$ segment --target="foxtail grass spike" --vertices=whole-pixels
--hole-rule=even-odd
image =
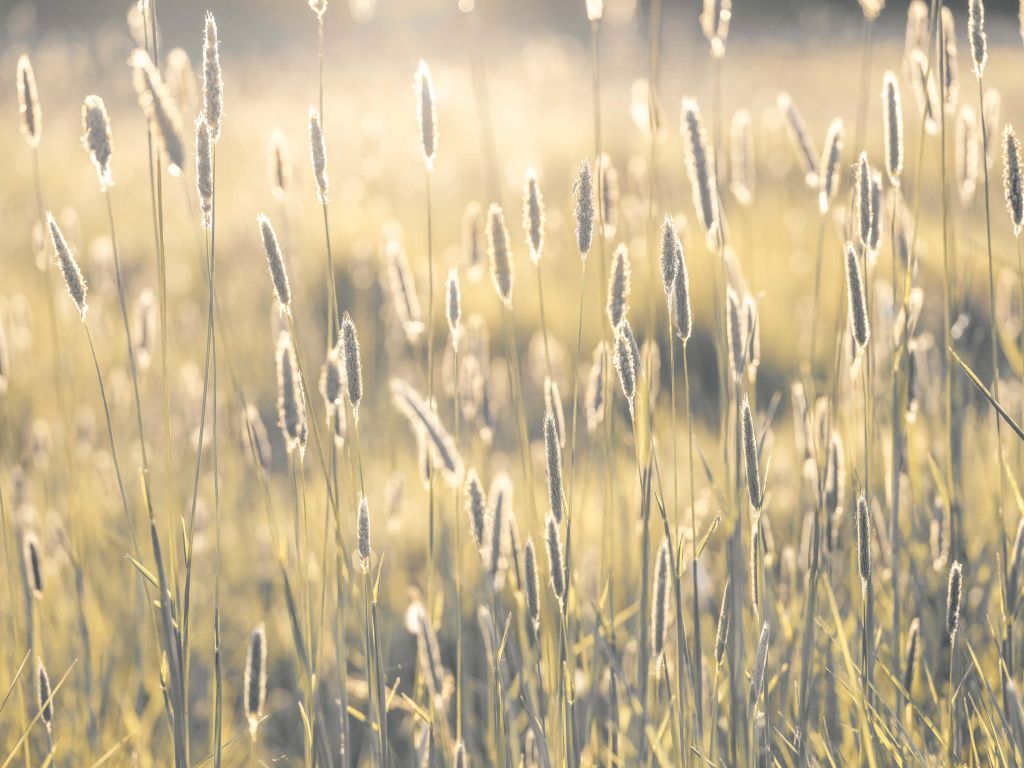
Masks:
[[[57,264],[63,276],[69,294],[83,322],[84,322],[88,308],[86,301],[87,291],[87,285],[76,260],[65,238],[52,213],[47,213],[47,224]]]
[[[438,135],[433,85],[430,69],[426,63],[421,60],[416,73],[417,115],[420,132],[422,154],[428,171],[432,170],[435,159]]]
[[[215,143],[219,140],[220,136],[223,111],[223,84],[219,52],[219,42],[217,25],[213,13],[207,12],[205,20],[203,55],[203,82],[204,114],[205,120],[209,126],[211,139]]]
[[[82,111],[83,135],[82,139],[83,145],[89,153],[98,175],[100,185],[102,189],[106,189],[113,185],[110,163],[113,148],[109,118],[104,102],[100,96],[90,95],[84,99]]]
[[[265,627],[261,624],[251,633],[246,655],[243,685],[245,714],[248,724],[251,738],[255,740],[259,723],[262,718],[266,695],[267,671],[267,657],[266,634]]]
[[[34,71],[28,56],[23,54],[18,58],[16,74],[21,132],[30,147],[38,147],[41,136],[41,122],[42,116]]]
[[[590,250],[592,242],[595,210],[592,174],[590,164],[585,160],[580,164],[576,179],[573,186],[573,203],[575,215],[575,226],[577,248],[581,258],[585,261]]]

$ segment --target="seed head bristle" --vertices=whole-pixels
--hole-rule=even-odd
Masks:
[[[531,167],[526,173],[523,192],[523,227],[527,234],[527,244],[530,250],[530,257],[535,265],[539,264],[542,253],[544,240],[545,212],[543,199],[535,172]]]
[[[268,217],[261,213],[257,219],[276,298],[278,300],[280,313],[291,315],[291,292],[282,254],[276,233]]]
[[[715,241],[718,236],[719,215],[717,191],[715,187],[715,170],[714,155],[708,143],[699,107],[693,99],[686,98],[682,103],[682,115],[683,131],[686,138],[686,165],[697,215],[703,227],[709,242]]]
[[[417,98],[417,115],[420,132],[421,146],[424,159],[428,171],[432,170],[436,152],[438,136],[432,79],[429,67],[425,62],[421,60],[418,67],[415,78]]]
[[[457,349],[462,332],[461,327],[462,303],[458,269],[454,267],[449,270],[446,286],[445,299],[445,311],[453,347]]]
[[[970,42],[973,68],[976,76],[979,80],[982,78],[987,60],[987,46],[985,30],[985,14],[983,0],[969,0],[968,13],[968,34]]]
[[[502,210],[499,205],[492,203],[488,212],[488,223],[487,232],[492,281],[499,298],[510,309],[512,305],[513,275],[513,265],[508,232],[506,226]]]
[[[480,204],[476,202],[470,202],[467,206],[463,218],[462,240],[465,262],[469,269],[470,281],[477,283],[483,270],[484,255],[483,238],[483,213]]]
[[[618,174],[608,154],[602,153],[599,158],[597,163],[599,177],[598,184],[601,206],[601,221],[605,238],[610,238],[614,237],[617,227],[620,194],[618,178]]]
[[[788,134],[797,156],[798,162],[805,175],[805,182],[807,186],[813,188],[818,185],[817,167],[814,149],[802,116],[790,96],[786,93],[780,93],[777,98],[777,106],[784,119]]]
[[[48,730],[52,730],[53,714],[53,710],[52,691],[48,674],[44,665],[41,659],[37,658],[36,683],[36,702],[40,718],[43,722]]]
[[[475,469],[470,469],[464,487],[465,504],[471,531],[478,550],[482,549],[483,544],[486,518],[487,513],[486,506],[486,500],[483,488]]]
[[[200,116],[195,120],[195,153],[197,188],[201,215],[201,226],[206,229],[212,228],[213,212],[213,196],[214,190],[212,149],[213,139],[209,123]]]
[[[371,553],[370,522],[369,518],[368,503],[366,497],[360,494],[357,515],[357,553],[359,558],[360,566],[365,573],[369,570]]]
[[[595,213],[593,184],[591,168],[588,160],[583,160],[580,165],[576,179],[573,185],[573,205],[575,214],[576,236],[577,247],[581,258],[585,261],[589,252],[592,242],[594,217]]]
[[[87,285],[76,260],[63,234],[52,213],[46,213],[47,225],[54,250],[57,264],[64,278],[68,292],[75,305],[82,320],[84,323],[88,307],[86,302],[87,292]]]
[[[619,379],[623,394],[632,407],[633,399],[636,393],[637,381],[637,362],[633,345],[631,341],[631,331],[628,320],[624,319],[615,332],[615,342],[614,363]]]
[[[959,626],[961,605],[962,585],[962,564],[958,561],[954,561],[950,569],[949,576],[947,594],[946,625],[946,632],[951,644],[954,640]]]
[[[1009,212],[1014,232],[1014,236],[1019,238],[1024,221],[1024,183],[1022,179],[1021,148],[1020,143],[1011,124],[1007,124],[1003,133],[1003,182],[1007,208]]]
[[[223,110],[223,84],[219,52],[219,44],[218,31],[215,19],[212,13],[207,12],[205,19],[203,58],[203,80],[204,114],[206,122],[209,126],[211,139],[215,143],[219,140]]]
[[[309,113],[309,136],[310,154],[314,177],[317,187],[318,199],[322,206],[328,202],[329,181],[327,171],[327,155],[325,139],[322,127],[321,116],[316,108],[310,106]]]
[[[552,416],[555,424],[559,445],[564,449],[566,442],[566,430],[564,410],[560,393],[557,383],[548,376],[545,376],[544,386],[545,414]]]
[[[414,345],[426,327],[422,320],[421,308],[412,272],[404,249],[398,241],[389,238],[385,245],[385,255],[390,291],[397,315],[409,343]]]
[[[279,203],[284,200],[291,185],[292,169],[290,154],[286,137],[280,130],[275,130],[271,135],[268,151],[268,170],[271,189],[275,198]]]
[[[103,99],[96,95],[89,95],[84,100],[82,110],[83,135],[81,141],[89,153],[98,175],[100,186],[104,190],[113,185],[110,167],[110,160],[112,153],[112,144],[110,124],[108,115]]]
[[[540,591],[535,549],[532,538],[528,538],[525,547],[525,583],[527,610],[535,634],[539,630],[540,618]]]
[[[729,346],[729,359],[730,369],[733,375],[737,380],[742,378],[746,365],[747,329],[739,295],[730,286],[727,290],[727,338]]]
[[[763,493],[759,473],[757,439],[754,428],[753,420],[748,398],[744,395],[742,407],[742,436],[744,455],[744,463],[746,475],[748,495],[750,502],[754,509],[760,511],[763,503]]]
[[[267,672],[267,660],[266,633],[264,625],[262,623],[252,631],[247,648],[243,683],[245,715],[249,726],[251,738],[255,739],[259,723],[262,717],[266,694]]]
[[[631,271],[628,247],[624,244],[620,244],[616,249],[613,257],[608,286],[606,311],[613,331],[628,314],[631,277]]]
[[[819,209],[822,215],[827,213],[841,182],[841,176],[840,163],[843,145],[843,134],[844,126],[841,118],[835,118],[829,126],[825,141],[817,176],[819,184]]]
[[[20,124],[21,131],[30,147],[38,147],[41,136],[41,112],[34,70],[27,55],[23,54],[18,58],[16,77],[17,82]]]
[[[291,335],[287,331],[281,330],[277,346],[278,402],[279,424],[289,452],[299,449],[300,455],[305,446],[306,414],[302,383]]]
[[[564,610],[565,604],[566,588],[562,549],[558,525],[554,517],[549,515],[546,521],[546,542],[549,562],[550,580],[554,594],[559,603],[560,608]]]
[[[28,531],[23,537],[23,556],[27,586],[37,599],[41,599],[43,595],[43,582],[41,557],[38,539],[34,533]]]
[[[460,483],[463,475],[463,463],[456,446],[450,435],[441,423],[434,407],[428,404],[418,392],[401,379],[393,378],[390,385],[393,400],[397,408],[406,416],[415,432],[425,439],[434,461],[444,472],[447,482],[454,487]]]
[[[902,107],[899,82],[893,71],[887,70],[883,77],[882,103],[883,133],[886,171],[891,184],[895,187],[899,186],[903,165],[904,151]]]
[[[733,609],[731,592],[732,588],[731,577],[726,583],[723,593],[719,616],[717,624],[715,650],[714,654],[716,666],[720,667],[723,662],[730,632]]]
[[[652,653],[657,664],[664,664],[664,654],[667,629],[668,603],[669,598],[668,583],[671,561],[667,539],[662,542],[658,552],[655,567],[654,592],[652,601],[651,632]]]
[[[851,332],[859,350],[863,351],[870,339],[870,325],[867,311],[866,298],[860,263],[853,242],[847,242],[845,246],[845,260],[848,301],[848,309]]]
[[[546,464],[546,472],[549,495],[550,511],[558,523],[562,521],[564,514],[564,495],[562,475],[562,458],[557,425],[553,414],[549,412],[544,417],[544,433]]]
[[[911,622],[908,632],[904,654],[904,673],[902,682],[904,690],[909,694],[912,690],[920,650],[919,646],[920,634],[920,620],[916,616]]]
[[[763,624],[755,655],[751,680],[750,695],[750,703],[752,707],[760,697],[765,685],[768,650],[770,638],[770,626],[767,620]]]
[[[135,48],[130,59],[134,72],[133,81],[140,105],[149,120],[152,132],[165,156],[170,174],[176,177],[184,167],[185,157],[180,114],[159,73],[146,51]]]
[[[358,420],[358,410],[363,390],[360,350],[358,337],[354,322],[347,311],[342,317],[340,342],[346,387],[346,393],[353,410],[354,417]]]
[[[588,379],[585,402],[587,427],[589,433],[593,433],[603,420],[605,407],[604,386],[605,367],[607,360],[604,342],[598,342],[592,354],[592,363]]]
[[[676,231],[675,225],[671,217],[666,215],[663,223],[660,259],[660,267],[663,286],[667,296],[671,297],[672,283],[676,273],[678,260],[682,255],[682,246]]]

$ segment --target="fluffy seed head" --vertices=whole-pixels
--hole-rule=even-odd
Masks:
[[[564,609],[564,603],[566,595],[566,587],[561,543],[558,525],[554,517],[549,515],[546,522],[546,542],[548,554],[551,585],[555,596],[559,603],[560,607]]]
[[[214,144],[219,140],[223,110],[223,84],[219,54],[219,43],[217,26],[213,13],[207,12],[205,19],[203,58],[203,80],[204,114],[210,129],[210,134]]]
[[[968,34],[970,42],[973,67],[976,77],[980,79],[983,75],[987,57],[987,45],[984,25],[985,21],[984,4],[982,0],[969,0]]]
[[[488,223],[487,232],[492,281],[498,296],[507,307],[511,308],[512,304],[513,274],[513,265],[508,234],[502,210],[499,205],[492,203],[488,212]]]
[[[261,623],[250,635],[246,656],[243,684],[245,714],[252,738],[255,738],[262,714],[266,696],[267,666],[266,655],[267,655],[265,626]]]
[[[961,604],[962,582],[962,564],[958,561],[954,561],[950,569],[947,593],[946,626],[947,635],[952,643],[955,639],[959,624]]]
[[[588,20],[592,22],[596,22],[601,20],[603,15],[604,0],[586,0],[586,9]]]
[[[619,378],[623,394],[632,407],[633,399],[636,393],[637,381],[637,362],[634,347],[631,341],[632,334],[628,320],[624,319],[617,328],[615,334],[615,343],[614,362]]]
[[[871,192],[871,171],[866,152],[862,151],[859,157],[855,174],[855,217],[858,227],[858,236],[863,247],[869,247],[871,236],[872,219],[874,214],[872,207]]]
[[[389,239],[385,245],[385,255],[390,291],[397,315],[410,345],[415,343],[425,328],[422,318],[420,305],[413,276],[404,249],[398,241]]]
[[[550,509],[557,522],[561,523],[564,513],[564,498],[562,474],[562,458],[558,430],[554,415],[549,412],[544,419],[544,432],[546,463],[546,471],[549,495]]]
[[[750,699],[751,707],[760,698],[765,684],[768,649],[770,637],[770,625],[766,620],[762,628],[755,655],[750,690]]]
[[[528,538],[525,547],[525,582],[527,609],[535,632],[539,629],[540,615],[540,591],[535,549],[532,538]]]
[[[903,688],[909,693],[912,688],[919,656],[920,622],[919,618],[915,617],[912,621],[909,628],[905,647],[904,658],[904,665]]]
[[[271,136],[268,151],[268,171],[272,193],[278,202],[282,202],[285,198],[291,184],[292,168],[286,136],[279,130],[275,130]]]
[[[454,487],[460,483],[463,475],[463,463],[456,446],[450,435],[441,423],[434,408],[430,406],[418,392],[401,379],[393,378],[390,385],[392,398],[396,406],[406,417],[417,436],[423,439],[430,451],[434,464],[442,469],[449,484]]]
[[[723,662],[728,641],[732,617],[733,609],[731,592],[732,588],[731,577],[726,583],[722,598],[716,633],[715,654],[716,666],[720,667]]]
[[[748,496],[751,504],[759,512],[763,503],[763,493],[759,474],[757,440],[748,399],[744,394],[742,409],[742,438],[744,454],[744,461],[747,483]]]
[[[261,213],[257,219],[276,298],[279,303],[279,308],[282,314],[291,314],[291,296],[290,287],[281,251],[276,233],[268,217]]]
[[[756,171],[752,125],[750,114],[747,110],[740,110],[733,114],[731,125],[731,161],[730,165],[731,177],[730,189],[740,206],[748,207],[752,204],[755,185]]]
[[[41,138],[41,111],[34,72],[28,56],[23,54],[18,58],[16,74],[21,132],[30,146],[34,148],[38,146]]]
[[[620,244],[614,254],[609,279],[606,310],[613,332],[628,313],[631,276],[631,272],[628,248],[625,244]]]
[[[428,65],[421,59],[416,74],[415,79],[417,98],[417,115],[420,132],[421,146],[424,158],[428,171],[432,170],[435,157],[438,137],[432,79]]]
[[[865,19],[869,21],[874,21],[878,16],[885,5],[885,0],[859,0]]]
[[[675,277],[677,268],[677,261],[682,257],[682,246],[677,233],[674,222],[670,216],[666,215],[663,223],[660,262],[660,267],[663,286],[667,296],[670,296],[672,283]]]
[[[842,506],[845,483],[845,470],[844,453],[842,440],[838,432],[833,432],[830,440],[826,465],[825,482],[825,509],[831,515],[838,513]]]
[[[362,570],[365,572],[369,570],[371,551],[370,528],[368,505],[367,498],[360,493],[357,516],[357,552]]]
[[[328,198],[329,182],[326,165],[327,161],[326,145],[320,115],[316,108],[310,106],[309,113],[309,134],[310,154],[314,177],[317,185],[318,199],[321,204],[326,204]]]
[[[742,377],[746,366],[747,330],[745,320],[745,314],[742,310],[742,303],[736,291],[730,286],[727,290],[727,338],[729,346],[729,358],[730,368],[734,376],[738,379]]]
[[[466,510],[469,518],[471,531],[478,549],[482,548],[483,544],[486,515],[486,500],[483,488],[475,469],[470,469],[464,486],[464,493]]]
[[[805,175],[805,182],[808,187],[815,188],[818,183],[816,162],[814,149],[801,114],[788,94],[781,92],[777,98],[777,106],[784,119],[788,135],[797,154],[798,162]]]
[[[483,239],[483,215],[481,205],[476,202],[470,202],[467,206],[463,217],[462,238],[465,262],[469,269],[469,275],[472,282],[477,282],[483,269],[484,254]]]
[[[29,532],[24,535],[23,542],[23,556],[26,581],[33,595],[38,599],[42,599],[43,591],[42,564],[38,539],[34,533]]]
[[[49,677],[42,660],[37,658],[36,683],[36,699],[39,715],[48,730],[52,728],[53,714],[53,706],[51,688]]]
[[[1009,212],[1014,231],[1014,236],[1019,238],[1024,222],[1024,183],[1022,179],[1021,150],[1019,141],[1011,124],[1007,124],[1003,133],[1003,182],[1007,208]]]
[[[184,167],[185,157],[180,114],[159,73],[149,56],[144,50],[135,49],[130,60],[134,71],[133,80],[140,104],[150,123],[151,130],[164,154],[170,175],[178,175]]]
[[[544,387],[545,411],[545,415],[551,415],[554,421],[559,445],[564,449],[566,442],[565,416],[561,396],[557,383],[548,376],[545,376]]]
[[[96,95],[89,95],[84,100],[82,110],[83,135],[81,141],[89,153],[98,175],[101,188],[105,189],[113,185],[110,167],[110,159],[112,152],[112,143],[109,119],[105,105],[102,98]]]
[[[865,590],[871,578],[872,567],[870,514],[868,504],[865,496],[862,492],[858,497],[856,507],[856,532],[858,552],[858,569]]]
[[[87,285],[76,260],[61,230],[52,214],[47,212],[47,225],[54,250],[57,264],[64,278],[68,292],[76,307],[81,318],[84,322],[88,308],[86,303]]]
[[[618,178],[618,174],[608,154],[602,153],[599,158],[597,166],[599,178],[598,185],[601,207],[601,221],[605,237],[610,238],[614,237],[617,227],[620,194]]]
[[[692,316],[688,277],[688,273],[685,260],[680,252],[677,262],[676,274],[673,279],[670,291],[670,310],[676,330],[677,335],[685,344],[689,339],[692,332]]]
[[[449,270],[446,287],[445,300],[446,317],[448,324],[453,347],[457,349],[461,334],[461,325],[462,305],[460,284],[458,270],[454,267]]]
[[[603,420],[605,407],[604,386],[605,367],[607,360],[604,342],[598,342],[592,354],[592,363],[588,379],[585,399],[587,428],[589,433],[593,433]]]
[[[358,337],[354,322],[348,312],[345,312],[342,319],[340,340],[348,399],[352,406],[354,415],[358,420],[358,409],[363,390],[360,351]]]
[[[195,153],[197,188],[201,214],[201,225],[208,230],[212,226],[214,181],[213,176],[212,147],[213,140],[210,125],[200,116],[195,122]]]
[[[299,449],[304,451],[306,434],[306,419],[305,404],[301,379],[291,336],[287,331],[281,331],[277,346],[278,406],[279,423],[289,452]]]
[[[901,98],[898,79],[893,71],[887,70],[883,77],[882,103],[883,133],[886,171],[892,185],[899,186],[903,165],[904,148],[903,135],[903,122]]]
[[[545,214],[543,198],[540,190],[535,171],[531,168],[526,171],[523,194],[523,227],[527,234],[527,243],[530,250],[530,257],[535,265],[539,263],[542,253],[544,238]]]
[[[845,246],[845,258],[849,321],[852,333],[859,350],[863,350],[866,346],[870,337],[870,327],[866,303],[866,297],[860,264],[853,242],[847,242]]]
[[[668,603],[669,599],[668,583],[671,560],[667,540],[664,540],[658,552],[655,567],[655,574],[651,621],[651,639],[653,656],[658,664],[662,664],[664,653],[667,630]]]
[[[697,215],[710,242],[717,238],[718,216],[718,206],[717,193],[714,187],[715,181],[714,157],[709,147],[699,107],[694,100],[687,98],[682,101],[682,115],[683,131],[686,138],[686,165]]]
[[[325,361],[321,370],[320,385],[320,391],[327,407],[328,421],[335,410],[342,404],[344,382],[339,355],[336,347],[331,347],[327,352]]]
[[[840,163],[843,144],[843,132],[844,126],[841,118],[835,118],[830,125],[827,133],[817,176],[819,184],[819,209],[822,215],[827,214],[841,181]]]
[[[575,215],[577,248],[582,259],[585,260],[592,244],[593,228],[595,212],[592,174],[590,165],[587,160],[583,160],[580,165],[576,179],[573,186],[573,203]]]
[[[507,474],[502,473],[493,481],[490,493],[490,506],[489,526],[487,534],[487,543],[488,549],[486,563],[488,573],[492,580],[496,582],[503,568],[512,514],[512,484]]]

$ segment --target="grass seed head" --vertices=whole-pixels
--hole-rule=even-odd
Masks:
[[[755,186],[756,172],[752,123],[748,110],[738,110],[733,116],[731,123],[730,189],[737,202],[744,207],[752,205]]]
[[[1011,124],[1007,124],[1003,133],[1003,180],[1006,203],[1013,227],[1015,237],[1019,237],[1024,223],[1024,183],[1022,179],[1021,152],[1020,143]]]
[[[20,125],[21,131],[30,147],[34,148],[38,147],[41,136],[41,110],[34,71],[28,56],[23,54],[18,58],[16,75],[18,94]]]
[[[84,99],[82,110],[82,118],[83,130],[82,143],[89,153],[97,172],[101,188],[105,190],[113,184],[110,166],[110,160],[113,148],[109,118],[104,102],[100,96],[90,95]]]
[[[750,502],[754,509],[760,511],[763,503],[763,492],[759,474],[757,440],[748,399],[744,394],[742,409],[742,438],[748,495]]]
[[[246,656],[243,684],[245,714],[249,727],[251,737],[255,739],[259,723],[262,716],[266,695],[267,669],[267,659],[266,634],[264,625],[260,624],[250,635]]]
[[[819,210],[823,216],[827,213],[841,183],[841,170],[840,165],[843,143],[843,132],[844,126],[841,118],[835,118],[829,126],[819,167],[818,175],[819,187]]]
[[[527,244],[529,248],[531,259],[535,265],[539,264],[542,253],[544,241],[545,215],[544,203],[535,171],[531,168],[526,171],[523,193],[523,226],[527,236]]]
[[[583,160],[580,164],[572,192],[575,221],[576,243],[581,258],[585,261],[591,247],[595,214],[593,183],[591,168],[588,160]]]
[[[565,505],[562,472],[562,458],[557,423],[553,414],[549,412],[544,417],[544,433],[546,464],[546,472],[549,495],[550,512],[560,524],[563,518]]]
[[[285,267],[282,253],[276,233],[268,217],[261,213],[257,218],[261,237],[275,294],[282,314],[291,314],[291,290]]]
[[[346,387],[346,394],[352,406],[354,415],[358,420],[358,408],[362,398],[363,388],[360,350],[357,332],[354,322],[347,311],[342,317],[340,342]]]
[[[947,592],[946,615],[946,632],[951,644],[954,640],[959,626],[961,606],[962,586],[962,564],[958,561],[954,561],[950,569]]]
[[[859,260],[853,242],[847,242],[845,248],[845,260],[848,301],[848,310],[851,332],[859,350],[863,351],[870,339],[870,325],[867,311],[865,290]]]
[[[214,186],[213,173],[212,148],[213,140],[209,124],[201,116],[195,120],[195,154],[197,189],[201,214],[201,225],[207,230],[212,227],[213,201]]]
[[[287,139],[282,131],[276,129],[271,135],[267,153],[268,173],[272,192],[277,202],[283,202],[291,185],[292,168]]]
[[[211,139],[215,143],[219,140],[223,110],[223,84],[219,52],[219,42],[217,25],[213,13],[207,12],[205,19],[203,58],[203,90],[204,112],[205,119],[209,127]]]
[[[631,270],[628,247],[623,243],[617,247],[613,257],[608,286],[606,310],[613,332],[629,312],[629,299],[631,283]]]
[[[428,65],[421,60],[418,67],[415,78],[417,97],[417,115],[420,132],[421,148],[428,172],[432,170],[436,153],[438,134],[432,78]]]
[[[560,608],[565,609],[566,588],[562,549],[558,525],[554,517],[549,515],[546,522],[546,542],[549,562],[550,580],[554,594],[559,603]]]
[[[310,155],[314,177],[317,187],[318,199],[322,206],[328,202],[329,181],[327,171],[327,150],[320,115],[316,108],[310,106],[308,119],[309,129],[309,135]]]
[[[368,504],[366,497],[360,494],[357,515],[357,553],[359,558],[360,566],[364,573],[368,572],[370,564],[371,549],[370,526]]]
[[[499,205],[492,203],[488,212],[488,224],[487,229],[488,247],[491,269],[492,282],[499,297],[506,307],[512,308],[513,266],[509,237],[502,209]]]
[[[47,212],[47,224],[57,263],[62,274],[69,294],[83,322],[84,322],[88,308],[86,301],[87,293],[87,285],[73,253],[53,215]]]
[[[141,49],[134,49],[130,59],[134,72],[133,79],[140,105],[148,119],[155,138],[165,157],[169,173],[173,176],[179,175],[185,164],[185,153],[182,135],[182,122],[178,108],[165,85],[159,72],[146,52]]]

